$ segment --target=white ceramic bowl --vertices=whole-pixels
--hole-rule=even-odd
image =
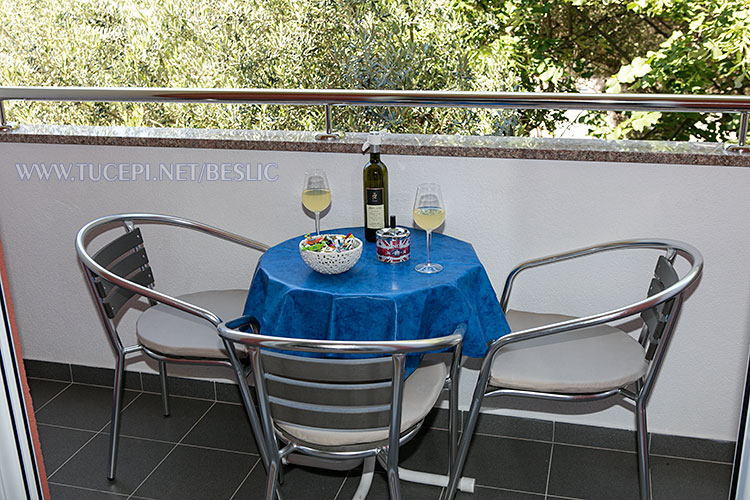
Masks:
[[[355,265],[361,256],[363,248],[362,241],[354,237],[356,247],[352,249],[341,252],[325,252],[303,251],[301,246],[305,243],[306,239],[301,240],[299,244],[300,254],[304,262],[311,268],[317,272],[324,274],[339,274],[349,270]]]

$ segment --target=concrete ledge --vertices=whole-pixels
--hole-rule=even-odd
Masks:
[[[535,159],[666,164],[705,165],[740,167],[750,167],[750,154],[726,152],[722,144],[654,141],[614,141],[595,139],[572,139],[472,136],[387,134],[382,149],[383,154],[398,155]],[[321,142],[314,139],[315,132],[295,131],[260,131],[250,130],[111,127],[50,125],[22,125],[9,132],[0,132],[0,142],[119,146],[314,152],[360,153],[366,133],[347,133],[343,141]]]

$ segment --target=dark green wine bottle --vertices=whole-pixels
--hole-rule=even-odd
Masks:
[[[365,166],[363,172],[364,200],[364,213],[365,239],[370,242],[376,242],[376,231],[385,227],[388,219],[388,175],[387,168],[380,159],[381,133],[372,131],[368,136],[367,142],[363,145],[363,153],[369,149],[370,155],[370,161]]]

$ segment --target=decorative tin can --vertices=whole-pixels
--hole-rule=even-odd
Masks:
[[[376,233],[377,259],[382,262],[389,263],[400,263],[409,260],[410,256],[410,232],[405,228],[395,226],[395,216],[391,216],[391,227],[379,229]]]

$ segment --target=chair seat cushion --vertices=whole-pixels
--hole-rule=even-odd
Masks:
[[[149,349],[165,355],[180,357],[193,357],[222,359],[228,356],[216,328],[206,320],[163,304],[158,304],[143,312],[136,322],[136,333],[138,341]],[[225,320],[233,319],[242,315],[245,301],[247,297],[247,290],[213,290],[182,295],[177,298],[208,310]]]
[[[624,331],[607,325],[601,325],[514,343],[503,348],[496,354],[491,367],[490,384],[498,387],[562,393],[594,393],[625,386],[639,379],[645,374],[648,367],[643,347]],[[575,319],[571,316],[510,310],[505,315],[513,332],[550,324]]]
[[[405,381],[403,388],[403,398],[401,428],[402,433],[410,429],[425,418],[437,401],[444,386],[448,372],[448,367],[440,355],[427,355],[419,366]],[[388,429],[378,430],[346,430],[324,429],[285,423],[277,423],[278,427],[287,435],[304,443],[326,447],[332,447],[356,445],[367,443],[379,443],[388,440]]]

